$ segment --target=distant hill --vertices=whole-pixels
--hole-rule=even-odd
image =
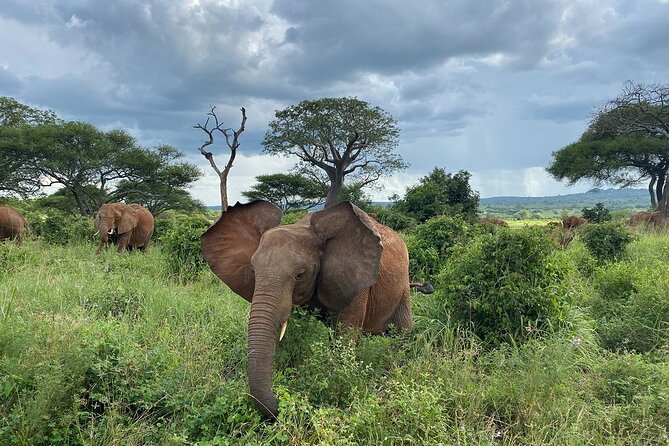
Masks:
[[[554,217],[564,213],[579,214],[583,208],[591,207],[598,203],[603,203],[606,208],[613,211],[620,210],[630,211],[647,209],[650,205],[649,195],[647,189],[609,189],[594,189],[587,192],[554,196],[532,197],[499,197],[481,198],[480,207],[485,214],[494,214],[509,217]]]

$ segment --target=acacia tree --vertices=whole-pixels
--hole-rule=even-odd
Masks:
[[[594,114],[589,126],[577,144],[582,143],[580,146],[568,147],[554,153],[555,161],[547,170],[558,179],[567,178],[573,183],[572,178],[578,181],[578,171],[584,172],[587,167],[592,172],[581,177],[624,185],[633,183],[635,173],[638,181],[649,177],[649,192],[651,196],[651,204],[657,203],[663,219],[669,219],[669,183],[667,177],[669,166],[669,85],[653,84],[636,84],[627,80],[620,95],[607,103]],[[566,158],[569,152],[578,152],[579,148],[590,151],[590,156],[579,155],[570,169],[568,160],[557,162],[563,150]],[[605,179],[608,172],[610,179]]]
[[[399,155],[393,152],[398,145],[399,131],[396,122],[390,114],[357,98],[325,98],[316,100],[306,100],[282,110],[276,111],[274,120],[269,123],[269,128],[263,140],[263,145],[266,153],[287,156],[294,156],[299,159],[298,170],[304,172],[311,172],[318,176],[318,171],[324,172],[330,182],[325,207],[331,206],[337,203],[341,189],[347,177],[351,177],[354,182],[361,187],[375,182],[382,176],[406,168],[406,164]]]
[[[285,212],[294,209],[310,209],[324,202],[325,191],[321,184],[307,177],[297,174],[274,174],[270,175],[262,175],[256,176],[257,184],[253,185],[251,189],[242,193],[248,200],[266,200],[275,204]]]
[[[0,147],[0,192],[24,197],[36,193],[41,187],[38,179],[33,177],[30,171],[25,168],[29,153],[14,150],[5,144]],[[8,129],[15,129],[25,126],[35,126],[49,124],[55,124],[61,122],[53,110],[42,110],[25,105],[10,97],[0,97],[0,132],[12,132]]]
[[[233,165],[239,145],[239,136],[244,132],[247,119],[245,107],[240,108],[242,116],[241,122],[239,128],[235,131],[230,128],[223,128],[223,122],[220,122],[215,112],[215,105],[207,114],[207,118],[204,125],[198,123],[192,127],[201,129],[207,136],[207,140],[203,142],[199,149],[200,153],[207,159],[219,178],[220,185],[221,207],[221,213],[226,212],[228,205],[227,180],[229,172]],[[221,171],[214,159],[213,153],[204,150],[204,148],[214,143],[214,135],[216,131],[224,135],[226,143],[230,150],[230,155],[226,164]],[[213,117],[213,128],[209,128],[210,121]]]
[[[101,131],[89,124],[78,122],[0,128],[0,152],[21,159],[21,169],[39,190],[49,186],[62,186],[75,202],[80,215],[91,215],[102,203],[126,198],[131,191],[140,194],[159,194],[159,190],[139,186],[161,183],[184,187],[201,176],[196,166],[186,163],[174,163],[182,154],[171,146],[162,146],[152,150],[139,147],[132,136],[121,130]],[[134,188],[118,189],[118,183],[126,179]]]

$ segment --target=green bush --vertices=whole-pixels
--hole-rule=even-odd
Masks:
[[[35,232],[39,234],[41,239],[49,243],[64,245],[70,243],[74,243],[91,242],[95,240],[95,228],[92,220],[86,217],[66,214],[57,212],[52,212],[42,221],[40,227],[34,227]]]
[[[589,225],[582,231],[582,238],[587,248],[594,257],[601,261],[616,261],[622,257],[626,248],[634,239],[633,235],[628,230],[628,229],[619,223],[611,222]]]
[[[282,216],[281,223],[283,225],[293,224],[301,220],[309,211],[303,210],[297,210],[295,211],[291,211],[287,212]]]
[[[477,228],[467,223],[462,216],[437,216],[418,226],[406,241],[409,252],[410,264],[410,276],[416,280],[433,280],[445,261],[451,254],[455,247],[463,245],[472,239],[478,232]]]
[[[591,223],[601,223],[612,220],[612,217],[608,209],[604,207],[603,203],[597,203],[594,207],[590,208],[582,208],[582,216]]]
[[[602,346],[611,351],[632,351],[643,353],[666,349],[669,345],[669,297],[666,292],[669,287],[669,276],[663,263],[654,268],[650,265],[644,269],[627,262],[610,265],[596,274],[594,280],[596,294],[591,303],[591,311],[596,323],[596,330],[601,340]]]
[[[186,282],[193,280],[205,267],[206,263],[201,253],[200,240],[200,236],[212,225],[207,219],[201,216],[194,216],[181,219],[160,239],[161,243],[161,248],[167,256],[167,262],[169,274],[181,281]]]
[[[380,223],[385,225],[397,231],[411,231],[416,227],[417,223],[416,219],[392,208],[388,207],[383,208],[379,207],[374,210],[376,220]]]
[[[450,260],[438,278],[433,316],[443,320],[448,319],[449,311],[452,320],[468,327],[480,338],[495,343],[511,340],[519,343],[546,329],[561,325],[565,322],[571,301],[571,295],[561,283],[564,273],[553,257],[557,245],[537,228],[526,228],[518,230],[501,229],[492,234],[482,235],[466,246],[461,248]]]

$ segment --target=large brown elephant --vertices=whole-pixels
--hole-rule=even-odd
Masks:
[[[28,227],[26,220],[20,212],[13,208],[8,206],[0,206],[0,240],[11,239],[15,240],[17,244],[21,243]]]
[[[588,222],[585,218],[577,216],[567,216],[562,219],[562,225],[565,230],[574,230],[584,225]]]
[[[237,204],[226,211],[221,217],[201,238],[202,253],[213,271],[236,293],[251,303],[248,330],[248,377],[250,393],[257,408],[266,416],[277,417],[279,404],[272,390],[272,361],[277,339],[282,337],[293,304],[321,309],[334,316],[334,320],[370,333],[382,333],[392,324],[400,330],[411,330],[412,318],[407,248],[401,238],[391,229],[377,222],[351,203],[345,202],[308,215],[295,224],[279,226],[282,211],[270,202],[256,201],[248,204]],[[431,293],[430,286],[422,288]]]
[[[118,252],[122,252],[126,250],[136,248],[144,252],[146,248],[154,230],[154,219],[151,213],[145,208],[137,204],[113,203],[103,204],[97,212],[94,221],[95,227],[99,234],[100,242],[97,250],[97,254],[111,242],[117,245]]]
[[[644,225],[649,227],[652,226],[659,226],[661,222],[660,211],[641,211],[632,215],[629,220],[628,224],[631,226],[635,226]]]

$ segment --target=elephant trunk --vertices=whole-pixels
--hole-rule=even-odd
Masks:
[[[278,402],[272,390],[272,361],[276,346],[276,342],[282,325],[289,317],[292,301],[289,293],[286,299],[278,300],[276,295],[263,295],[256,292],[253,298],[249,320],[248,345],[248,378],[250,394],[258,410],[269,418],[276,418],[278,414]]]

